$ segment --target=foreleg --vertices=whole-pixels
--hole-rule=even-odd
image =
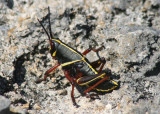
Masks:
[[[46,71],[43,79],[39,79],[35,82],[37,83],[41,83],[39,82],[45,81],[49,73],[51,72],[60,66],[60,64],[57,64],[57,65],[53,67]]]

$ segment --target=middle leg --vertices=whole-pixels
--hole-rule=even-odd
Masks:
[[[64,72],[65,77],[68,79],[72,86],[71,96],[73,105],[77,107],[79,107],[75,100],[74,95],[75,81],[75,79],[70,76],[70,71],[68,70],[63,70]]]

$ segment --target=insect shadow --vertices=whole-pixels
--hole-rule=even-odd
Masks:
[[[0,77],[0,95],[4,95],[3,94],[12,90],[13,90],[13,86],[11,81],[6,79],[7,78],[5,78],[1,76]]]

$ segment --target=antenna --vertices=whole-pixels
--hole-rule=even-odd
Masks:
[[[51,28],[50,15],[50,8],[48,7],[49,19],[49,32],[52,39],[53,37]]]
[[[41,20],[37,19],[38,20],[40,24],[43,28],[49,39],[50,41],[50,37],[49,34],[43,25],[40,21]]]

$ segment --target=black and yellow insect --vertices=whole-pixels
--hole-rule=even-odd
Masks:
[[[87,89],[82,93],[87,96],[88,96],[88,92],[92,90],[93,89],[98,91],[107,92],[112,90],[116,88],[119,85],[114,81],[109,79],[109,77],[110,75],[104,72],[102,72],[103,67],[106,62],[104,58],[100,58],[98,54],[99,59],[98,60],[91,63],[88,60],[85,56],[88,53],[92,50],[93,51],[97,53],[104,48],[103,47],[103,46],[97,49],[91,48],[88,49],[82,53],[72,48],[60,40],[56,38],[54,38],[51,31],[50,16],[50,10],[48,6],[49,18],[49,34],[47,31],[44,27],[42,23],[38,20],[41,25],[46,33],[49,39],[50,45],[50,53],[53,59],[54,59],[58,60],[58,64],[55,66],[46,71],[45,74],[44,79],[37,80],[37,82],[42,82],[40,81],[46,80],[48,74],[54,70],[61,65],[64,72],[65,77],[69,80],[72,86],[71,96],[73,104],[77,106],[74,96],[74,89],[75,85],[83,86],[87,86]],[[110,87],[103,88],[99,85],[103,85],[103,87],[106,83],[105,82],[109,83]],[[100,67],[98,71],[97,72],[96,68]]]

